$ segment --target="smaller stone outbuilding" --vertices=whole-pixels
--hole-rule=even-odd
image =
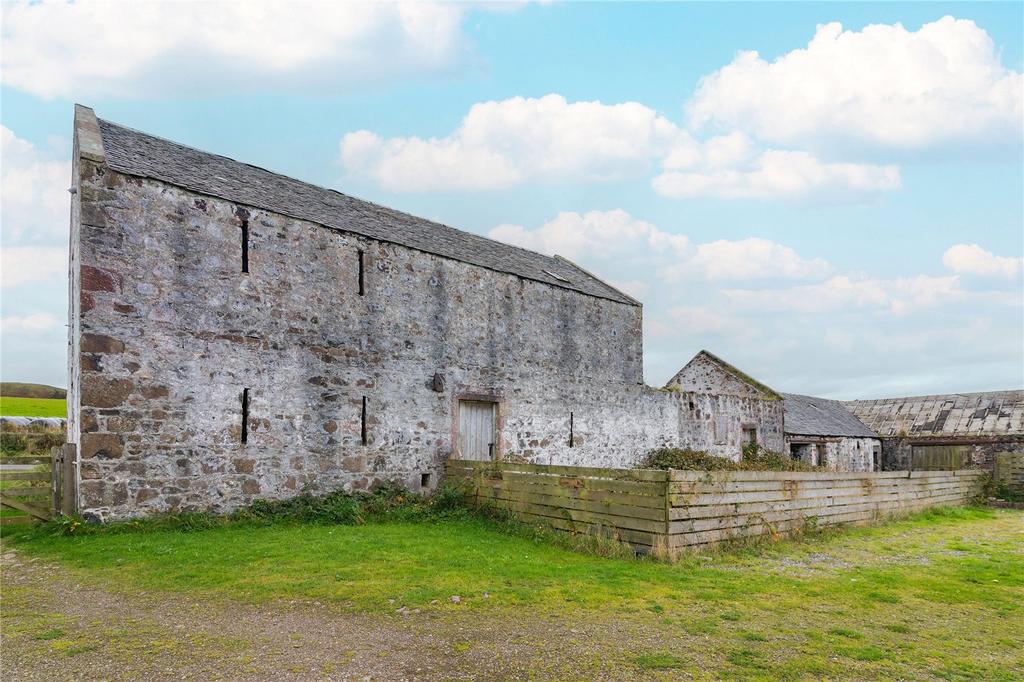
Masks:
[[[745,445],[755,444],[767,450],[780,451],[784,448],[782,396],[722,359],[703,349],[665,385],[665,389],[679,393],[681,401],[680,411],[683,417],[680,422],[686,437],[682,439],[692,448],[738,461]]]
[[[795,394],[783,394],[786,451],[794,458],[815,466],[820,466],[839,471],[881,471],[881,442],[877,435],[850,412],[838,401]]]

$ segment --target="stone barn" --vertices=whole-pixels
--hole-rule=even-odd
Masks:
[[[890,470],[951,469],[969,467],[992,469],[997,452],[1024,452],[1024,390],[1001,391],[848,401],[844,404],[855,416],[879,435],[882,440],[883,469]]]
[[[642,305],[564,258],[544,256],[97,119],[91,108],[75,107],[70,270],[68,438],[77,451],[79,512],[97,520],[189,509],[228,511],[258,498],[284,498],[305,490],[365,489],[392,480],[418,491],[435,487],[447,457],[489,460],[516,457],[539,463],[629,467],[657,446],[700,447],[738,457],[742,439],[754,439],[775,450],[782,447],[781,400],[706,353],[661,390],[642,383]],[[694,384],[697,367],[723,371],[720,395],[711,383]]]
[[[846,409],[842,402],[833,400],[786,393],[783,397],[786,451],[794,458],[814,466],[820,466],[839,471],[881,471],[881,441],[875,433]]]

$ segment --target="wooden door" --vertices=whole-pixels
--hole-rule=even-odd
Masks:
[[[915,444],[912,448],[912,457],[911,466],[912,470],[954,470],[966,467],[970,457],[970,447],[966,446],[949,445],[923,446]]]
[[[489,461],[493,459],[496,453],[496,428],[497,404],[493,402],[470,400],[460,400],[459,405],[459,450],[461,458],[466,460]]]

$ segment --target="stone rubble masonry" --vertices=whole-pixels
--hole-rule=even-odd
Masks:
[[[690,446],[738,457],[743,426],[754,423],[765,446],[782,449],[781,404],[739,396],[719,396],[650,388],[642,383],[642,308],[593,296],[191,192],[162,182],[114,172],[104,164],[102,141],[92,135],[91,110],[77,108],[70,273],[69,439],[79,446],[79,509],[88,519],[104,520],[203,508],[226,512],[257,499],[282,499],[303,491],[364,490],[391,480],[415,489],[435,487],[455,446],[459,399],[487,399],[499,402],[498,455],[549,464],[627,467],[658,446]],[[249,229],[248,274],[241,271],[243,220]],[[242,442],[243,389],[248,389],[247,442]],[[364,295],[358,294],[360,256],[364,267]],[[364,397],[367,405],[364,445],[362,415]],[[573,443],[569,442],[570,412],[573,416]]]
[[[878,438],[855,437],[841,437],[786,435],[786,452],[791,454],[793,444],[811,444],[802,460],[808,464],[826,467],[831,470],[845,472],[869,472],[874,470],[874,452],[877,447],[881,454],[881,442]]]

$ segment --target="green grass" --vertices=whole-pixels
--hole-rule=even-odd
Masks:
[[[677,564],[597,557],[499,530],[491,521],[469,518],[432,522],[369,523],[364,525],[233,525],[192,532],[165,530],[62,536],[4,530],[5,544],[60,564],[69,574],[113,590],[185,592],[196,599],[321,602],[352,613],[390,614],[402,606],[441,616],[474,613],[486,618],[580,617],[607,619],[689,642],[685,648],[634,649],[620,664],[650,670],[711,666],[732,677],[905,679],[1020,679],[1024,658],[1024,513],[1008,510],[960,509],[935,511],[883,526],[817,535],[802,540],[685,558]]]
[[[66,399],[49,399],[0,396],[0,416],[52,417],[67,418]]]

